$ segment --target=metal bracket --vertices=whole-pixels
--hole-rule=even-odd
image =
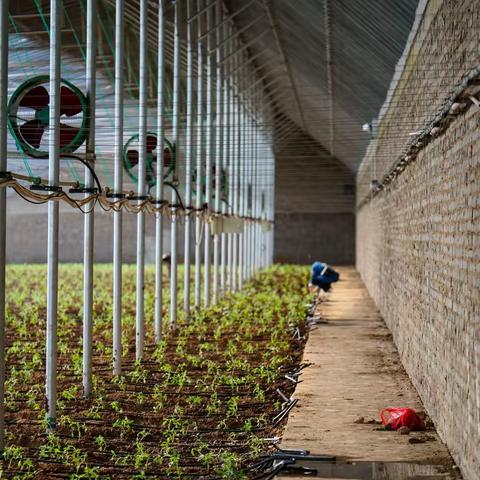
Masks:
[[[60,186],[56,186],[40,184],[32,184],[34,185],[30,185],[30,190],[53,192],[54,192],[58,193],[63,191],[62,187]]]
[[[97,194],[98,192],[98,188],[94,187],[90,188],[84,187],[86,188],[73,188],[69,189],[69,193],[78,193],[93,194]]]

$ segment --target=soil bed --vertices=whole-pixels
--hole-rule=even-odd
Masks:
[[[66,265],[61,267],[59,304],[58,427],[55,434],[46,434],[44,390],[45,376],[45,268],[41,266],[11,266],[8,270],[6,421],[7,445],[2,467],[5,478],[58,479],[203,478],[246,478],[246,466],[268,446],[268,439],[278,434],[285,420],[276,424],[274,420],[283,407],[278,388],[289,398],[295,385],[284,376],[299,367],[304,346],[305,290],[306,270],[301,267],[275,267],[255,278],[242,292],[228,297],[218,305],[196,315],[188,325],[181,321],[175,330],[165,329],[162,342],[158,345],[153,344],[153,287],[146,290],[146,346],[143,362],[135,362],[135,313],[134,268],[124,269],[124,356],[122,377],[111,378],[111,266],[96,267],[94,346],[94,391],[91,399],[83,399],[81,334],[82,276],[80,266]],[[147,285],[153,285],[154,271],[147,269]],[[298,327],[302,336],[293,335]]]

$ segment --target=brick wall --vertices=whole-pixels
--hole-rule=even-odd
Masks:
[[[438,429],[467,480],[478,480],[480,469],[480,178],[480,110],[471,107],[468,112],[454,120],[446,132],[429,144],[392,184],[357,212],[357,266],[371,294],[390,328],[404,364]]]
[[[480,64],[480,11],[477,0],[432,0],[419,2],[418,26],[402,59],[403,70],[399,72],[390,101],[384,106],[377,137],[370,145],[357,175],[356,261],[358,269],[392,333],[403,362],[439,432],[462,471],[465,480],[478,480],[480,473],[480,188],[480,110],[473,106],[454,119],[438,137],[431,137],[427,145],[421,148],[416,157],[385,189],[364,204],[371,179],[381,180],[390,167],[401,158],[412,139],[412,133],[425,128],[450,97],[465,76]]]

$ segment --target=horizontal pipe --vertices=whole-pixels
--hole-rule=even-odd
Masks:
[[[242,52],[248,48],[260,39],[266,35],[266,34],[270,31],[266,30],[259,35],[245,44],[239,49],[234,51],[225,57],[220,63],[220,65],[222,65],[232,57],[232,56],[237,55]]]
[[[225,43],[237,37],[249,29],[254,25],[259,22],[262,18],[263,17],[257,17],[239,30],[238,30],[232,35],[231,36],[224,39],[219,43],[209,50],[209,53],[213,53],[218,49],[222,47]]]

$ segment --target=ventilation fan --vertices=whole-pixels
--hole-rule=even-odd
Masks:
[[[124,146],[122,155],[124,167],[128,175],[134,182],[138,182],[139,144],[139,135],[137,134],[130,138]],[[148,131],[146,139],[146,183],[150,188],[156,185],[156,168],[157,156],[155,152],[157,145],[157,135]],[[165,138],[164,141],[166,145],[163,155],[164,179],[168,178],[175,168],[175,154],[173,145]]]
[[[227,201],[228,193],[228,189],[227,174],[226,170],[222,168],[220,178],[221,183],[220,188],[220,199],[223,201]],[[212,198],[215,198],[216,184],[216,166],[213,164],[211,177],[212,181]],[[192,178],[192,191],[196,196],[196,170],[195,168]],[[202,177],[202,193],[204,197],[206,193],[206,176],[205,173]]]
[[[8,124],[10,131],[16,142],[18,148],[30,156],[40,158],[48,157],[49,119],[50,104],[49,87],[49,75],[43,75],[31,79],[21,84],[15,91],[11,97],[8,106]],[[81,146],[87,137],[88,129],[88,104],[86,98],[80,90],[68,81],[62,79],[60,95],[60,153],[72,153]]]

